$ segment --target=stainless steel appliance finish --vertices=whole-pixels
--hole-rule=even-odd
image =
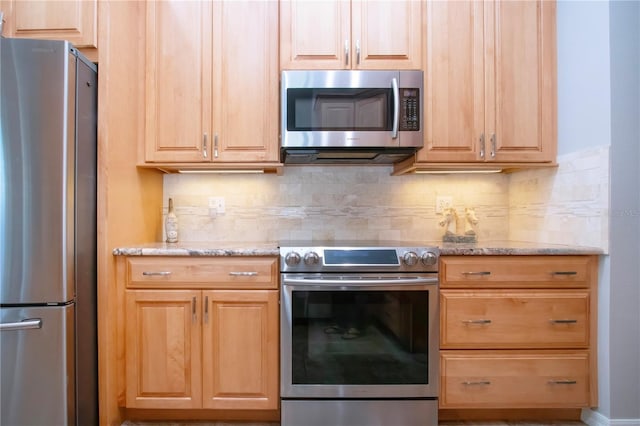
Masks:
[[[323,163],[327,164],[344,163],[350,164],[367,163],[393,163],[408,157],[423,146],[422,112],[423,108],[423,71],[388,71],[310,70],[306,71],[283,71],[281,78],[281,155],[283,163]]]
[[[298,400],[294,401],[288,400],[283,400],[281,406],[282,417],[280,425],[312,426],[437,426],[437,401],[411,400],[378,400],[314,400],[310,401]]]
[[[0,194],[2,205],[0,212],[0,364],[1,394],[0,425],[81,425],[98,424],[97,385],[96,268],[96,174],[97,68],[67,42],[1,38],[0,43]]]
[[[314,424],[309,413],[330,410],[321,421],[334,425],[398,425],[437,424],[438,366],[438,248],[386,243],[370,243],[296,244],[289,242],[281,244],[281,374],[282,426]],[[379,421],[369,416],[376,412],[384,412]]]

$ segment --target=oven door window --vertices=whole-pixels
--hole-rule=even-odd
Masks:
[[[293,291],[292,296],[292,384],[350,385],[428,384],[428,373],[429,291],[390,291]]]
[[[352,89],[345,88],[341,89],[287,89],[287,131],[392,131],[393,117],[392,90],[387,88],[375,89]]]

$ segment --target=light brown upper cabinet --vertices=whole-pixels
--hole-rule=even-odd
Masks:
[[[422,30],[425,2],[412,0],[383,0],[379,1],[355,0],[282,0],[280,4],[280,69],[422,69]]]
[[[146,113],[144,159],[145,163],[197,163],[214,169],[216,164],[233,163],[278,162],[278,3],[273,1],[197,1],[165,0],[146,2],[147,27],[146,32]]]
[[[4,12],[4,23],[2,36],[7,37],[43,39],[67,40],[82,51],[90,60],[97,61],[97,35],[98,9],[97,0],[78,0],[56,1],[28,0],[0,0],[0,11]]]
[[[557,123],[556,6],[555,1],[524,0],[520,1],[435,1],[426,3],[427,10],[425,70],[425,101],[424,116],[425,146],[417,153],[417,163],[484,163],[512,163],[543,162],[556,163]]]

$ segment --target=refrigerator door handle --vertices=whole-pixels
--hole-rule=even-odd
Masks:
[[[21,321],[17,322],[4,323],[0,323],[0,331],[14,331],[32,329],[42,329],[42,319],[38,318],[33,319],[25,319]]]

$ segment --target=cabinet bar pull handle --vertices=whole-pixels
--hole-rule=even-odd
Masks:
[[[552,324],[574,324],[578,322],[576,319],[551,319],[548,321]]]
[[[356,42],[356,62],[358,66],[360,63],[360,50],[361,52],[360,46],[360,42],[358,39]]]
[[[205,296],[204,313],[204,322],[207,323],[208,323],[208,296]]]
[[[462,272],[462,275],[468,275],[466,276],[472,275],[487,276],[491,274],[491,272],[489,271],[468,271],[466,272]]]
[[[250,271],[244,272],[237,272],[233,271],[228,274],[231,276],[257,276],[258,274],[258,272],[248,272]]]
[[[143,271],[142,274],[144,276],[167,276],[171,275],[171,272],[169,271]]]
[[[485,155],[485,137],[483,132],[480,136],[479,142],[480,144],[480,151],[479,153],[481,158],[484,159]]]
[[[491,144],[491,148],[490,155],[492,159],[494,159],[496,155],[496,148],[497,138],[495,134],[492,134],[490,140]]]
[[[349,40],[345,40],[344,49],[345,47],[345,66],[348,66],[349,64]]]
[[[215,134],[214,137],[214,158],[218,158],[219,155],[218,150],[218,134]]]
[[[577,275],[577,272],[575,271],[552,271],[551,274],[554,275],[561,275],[566,276],[573,275]]]
[[[550,380],[549,379],[548,384],[554,385],[555,384],[566,385],[570,385],[577,384],[577,381],[575,380],[571,380],[566,379],[562,380]]]
[[[196,305],[196,299],[195,295],[192,299],[192,322],[194,322],[194,324],[197,320]]]
[[[488,319],[478,319],[474,320],[462,320],[463,323],[468,324],[488,324],[492,323],[492,320]]]
[[[206,159],[208,155],[207,150],[207,135],[208,134],[204,133],[203,138],[203,157]]]
[[[482,380],[480,381],[465,381],[461,383],[464,385],[472,385],[470,386],[477,385],[490,385],[491,383],[490,381],[486,380]]]

